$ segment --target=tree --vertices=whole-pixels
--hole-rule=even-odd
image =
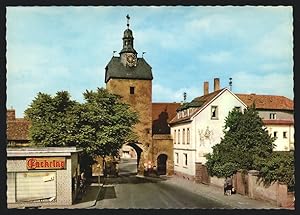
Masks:
[[[205,157],[208,159],[206,164],[210,175],[220,177],[226,177],[231,175],[240,169],[247,170],[256,169],[257,167],[255,161],[259,158],[266,158],[270,156],[274,147],[274,139],[269,136],[268,132],[264,126],[262,120],[255,109],[255,105],[244,110],[244,113],[240,112],[234,108],[225,119],[224,136],[219,144],[213,146],[213,152]]]
[[[39,92],[29,107],[25,111],[25,118],[29,119],[32,124],[29,131],[30,135],[31,143],[35,145],[44,146],[75,146],[76,142],[71,137],[70,132],[71,132],[69,124],[71,111],[80,104],[75,101],[70,99],[69,93],[65,91],[55,93],[57,94],[53,97],[44,93]]]
[[[137,138],[133,131],[133,125],[138,122],[138,115],[130,109],[129,105],[122,103],[118,95],[111,94],[103,88],[99,88],[95,91],[87,91],[83,93],[85,103],[79,103],[70,99],[69,93],[65,91],[59,92],[53,97],[47,94],[39,93],[25,112],[25,116],[31,121],[32,125],[30,131],[31,142],[35,145],[44,146],[76,146],[83,149],[82,164],[86,167],[91,165],[95,156],[116,156],[120,148],[126,142],[133,141]]]
[[[282,182],[286,184],[287,184],[288,188],[290,191],[294,191],[295,179],[294,151],[274,151],[270,157],[257,159],[256,162],[257,170],[259,170],[259,177],[263,180],[264,184],[268,185],[276,181]]]

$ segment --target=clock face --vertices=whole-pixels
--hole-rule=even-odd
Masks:
[[[130,67],[135,66],[136,66],[136,56],[133,54],[127,54],[126,59],[127,63]]]

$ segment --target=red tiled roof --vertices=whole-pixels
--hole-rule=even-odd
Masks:
[[[263,123],[266,125],[292,125],[294,124],[294,120],[263,120]]]
[[[265,95],[247,94],[236,94],[248,107],[252,105],[255,101],[255,107],[258,109],[263,109],[282,110],[293,110],[294,108],[294,104],[293,100],[290,99],[283,96],[269,95]]]
[[[7,140],[29,140],[29,130],[30,122],[24,119],[18,119],[14,120],[8,120],[7,123]]]
[[[198,112],[201,108],[207,104],[216,97],[219,93],[225,89],[225,88],[218,90],[208,94],[198,97],[197,97],[191,101],[188,105],[190,107],[196,107],[196,109],[193,113],[188,116],[180,118],[175,117],[169,122],[173,124],[174,123],[187,121]]]
[[[177,109],[180,105],[180,103],[174,103],[152,103],[152,133],[155,134],[168,134],[170,133],[170,129],[168,125],[168,124],[173,117],[176,116],[176,111]]]

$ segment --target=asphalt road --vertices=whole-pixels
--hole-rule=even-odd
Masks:
[[[168,179],[154,178],[144,178],[136,176],[136,160],[128,159],[123,159],[119,165],[119,177],[115,178],[108,178],[98,197],[95,208],[104,209],[102,208],[111,209],[111,208],[118,209],[127,209],[131,208],[138,209],[182,209],[186,208],[190,209],[199,208],[205,208],[209,209],[214,208],[229,208],[229,206],[221,204],[198,194],[193,193],[181,187],[168,184]]]

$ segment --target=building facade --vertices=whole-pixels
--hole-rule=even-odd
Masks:
[[[225,124],[225,118],[229,115],[227,114],[235,108],[238,108],[241,112],[247,106],[240,99],[227,88],[219,89],[220,84],[218,77],[214,81],[214,92],[208,93],[208,82],[204,82],[204,95],[196,98],[189,103],[183,104],[177,111],[177,115],[172,119],[170,123],[174,146],[174,170],[176,175],[179,175],[192,180],[195,180],[197,176],[196,171],[199,165],[206,163],[205,155],[212,152],[212,146],[219,143],[224,134],[223,133],[223,128]]]
[[[271,95],[244,94],[235,94],[248,106],[255,105],[256,110],[258,111],[259,115],[262,119],[265,126],[271,136],[276,138],[274,143],[275,145],[274,151],[287,151],[294,150],[294,104],[292,100],[287,98],[283,96]]]
[[[79,191],[79,177],[80,173],[79,158],[79,154],[82,150],[78,149],[75,147],[38,147],[34,148],[28,147],[22,148],[7,148],[7,198],[8,208],[38,207],[45,206],[72,205]]]

